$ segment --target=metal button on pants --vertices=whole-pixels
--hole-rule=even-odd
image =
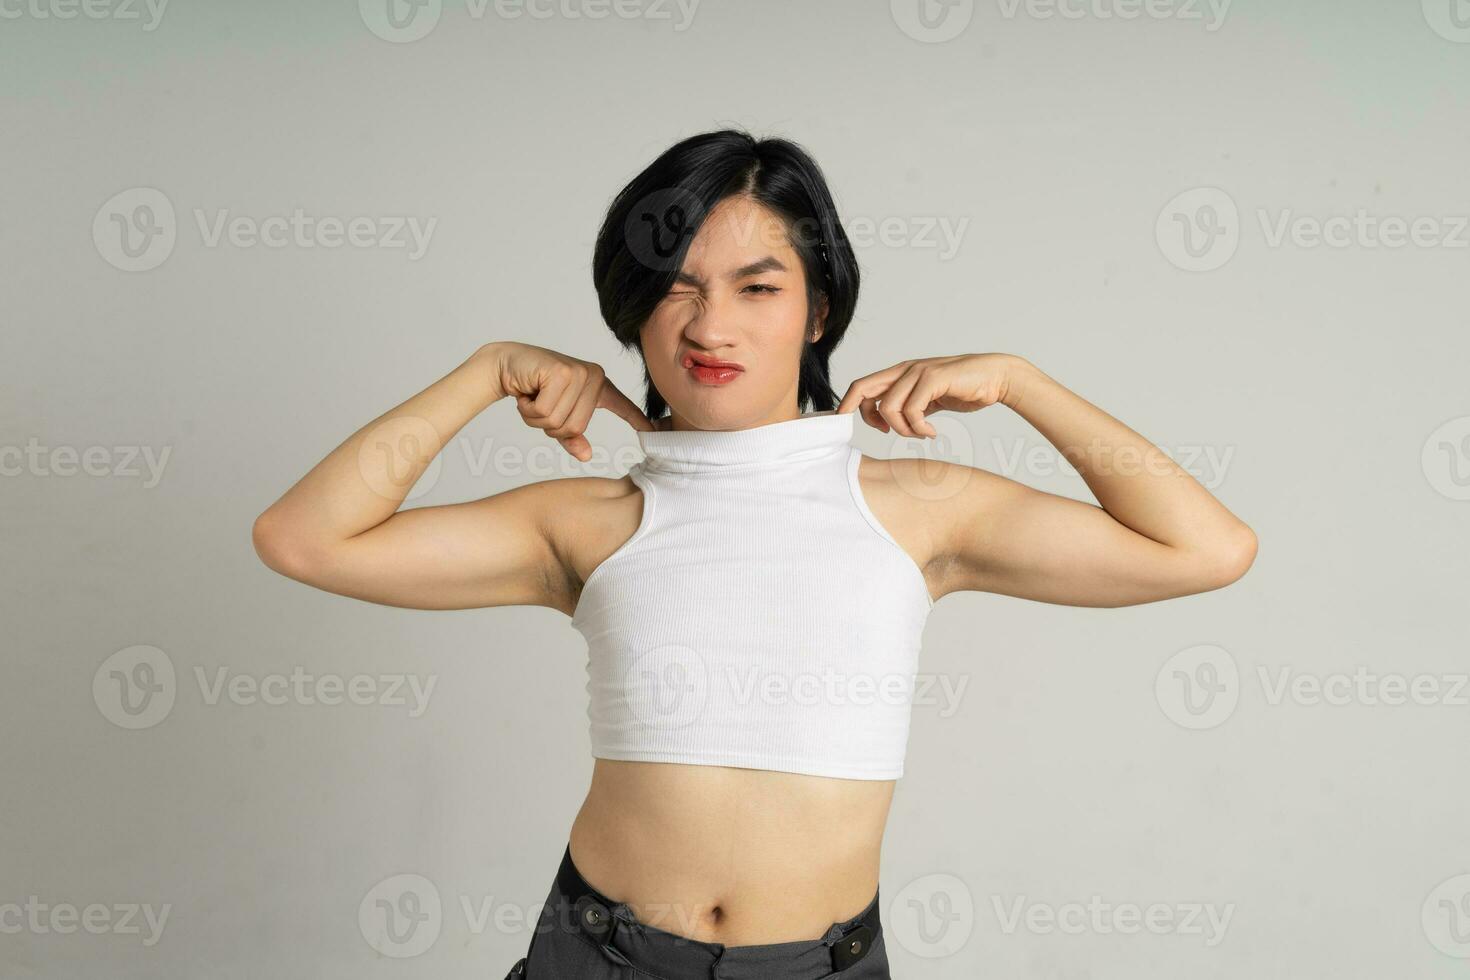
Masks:
[[[878,910],[880,898],[876,893],[866,909],[849,920],[833,923],[820,939],[753,946],[728,947],[679,936],[638,921],[626,904],[613,901],[588,885],[572,863],[568,845],[547,901],[535,926],[527,956],[515,965],[505,980],[793,980],[825,980],[836,976],[848,980],[891,980]]]

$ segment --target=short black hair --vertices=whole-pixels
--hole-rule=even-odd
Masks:
[[[673,284],[693,238],[716,205],[729,197],[746,196],[779,215],[804,268],[809,315],[799,374],[798,401],[800,411],[834,409],[839,402],[830,381],[829,356],[842,339],[856,307],[860,278],[856,260],[837,214],[824,175],[809,153],[796,143],[782,138],[757,139],[745,131],[726,129],[692,136],[672,145],[621,190],[610,205],[597,237],[592,264],[601,315],[619,343],[642,354],[639,337],[642,326]],[[668,405],[654,385],[644,361],[645,413],[651,421],[664,415]],[[828,304],[822,337],[813,344],[810,335],[823,297]]]

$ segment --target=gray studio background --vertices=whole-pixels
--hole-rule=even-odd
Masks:
[[[598,360],[636,401],[640,371],[600,324],[588,264],[601,212],[623,182],[679,137],[729,124],[802,141],[825,168],[864,270],[859,314],[833,365],[837,388],[905,357],[1015,351],[1167,449],[1258,531],[1261,553],[1245,580],[1221,592],[1120,610],[1074,609],[971,593],[947,596],[930,615],[921,669],[936,685],[918,707],[883,856],[883,913],[896,977],[1426,979],[1470,972],[1470,697],[1465,621],[1470,506],[1466,190],[1470,9],[1465,3],[1130,0],[814,3],[402,4],[8,0],[0,6],[0,276],[0,481],[4,644],[0,718],[0,978],[500,978],[524,952],[590,774],[583,644],[560,613],[534,607],[427,613],[379,607],[298,586],[260,565],[249,544],[253,517],[353,430],[449,371],[482,342],[516,338]],[[591,437],[608,455],[582,467],[499,403],[449,446],[411,504],[462,501],[549,476],[622,473],[638,456],[632,431],[600,412]],[[944,453],[1076,497],[1088,491],[1029,426],[1003,409],[946,418]],[[862,428],[871,455],[937,451]]]

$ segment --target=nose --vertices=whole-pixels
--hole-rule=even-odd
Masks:
[[[699,303],[692,304],[688,321],[684,324],[683,334],[691,345],[717,356],[720,350],[732,347],[736,341],[738,332],[732,312],[716,300],[707,300]]]

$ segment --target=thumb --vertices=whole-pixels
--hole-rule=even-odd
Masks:
[[[565,450],[580,461],[585,463],[590,461],[592,454],[592,449],[590,443],[584,435],[579,434],[558,440]]]

